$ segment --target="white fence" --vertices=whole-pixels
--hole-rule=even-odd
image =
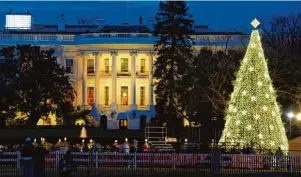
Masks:
[[[79,165],[96,168],[105,167],[115,167],[127,165],[131,165],[133,168],[146,167],[158,167],[181,168],[192,167],[207,168],[211,168],[211,154],[200,154],[178,153],[132,153],[128,154],[122,153],[102,153],[96,152],[92,153],[88,152],[73,152],[74,161]],[[224,168],[237,168],[254,170],[255,169],[262,169],[285,168],[288,172],[300,171],[301,167],[301,156],[280,156],[258,155],[227,154],[222,154],[217,165]],[[0,154],[0,165],[14,165],[18,168],[20,168],[20,152],[4,152]],[[65,152],[60,152],[51,152],[45,156],[46,167],[58,168],[59,161],[63,156]]]

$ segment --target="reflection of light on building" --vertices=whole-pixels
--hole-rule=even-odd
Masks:
[[[301,113],[298,113],[296,116],[297,120],[301,120]]]

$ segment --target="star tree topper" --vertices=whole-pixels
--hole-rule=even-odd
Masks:
[[[251,25],[255,28],[257,28],[260,24],[260,22],[255,18],[251,23]]]

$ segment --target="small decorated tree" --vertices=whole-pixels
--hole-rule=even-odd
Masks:
[[[256,28],[252,33],[249,44],[245,55],[243,59],[234,83],[234,88],[227,106],[226,113],[226,121],[222,136],[219,142],[222,145],[226,146],[227,151],[233,148],[253,147],[257,153],[260,149],[262,153],[270,152],[275,153],[279,147],[283,152],[287,153],[288,149],[288,141],[281,118],[282,113],[276,99],[277,96],[272,84],[272,81],[269,75],[267,62],[264,56],[264,52],[261,43],[259,32]],[[256,19],[251,23],[255,28],[260,24]]]

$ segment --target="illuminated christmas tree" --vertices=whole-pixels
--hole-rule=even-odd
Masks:
[[[255,29],[252,32],[249,44],[245,55],[243,59],[234,83],[234,89],[231,95],[230,100],[227,105],[226,114],[226,121],[222,136],[220,140],[219,144],[226,147],[227,151],[231,148],[253,147],[254,150],[258,152],[265,153],[270,152],[275,153],[279,147],[286,154],[288,150],[288,142],[283,124],[281,118],[282,113],[276,99],[276,93],[273,87],[271,79],[269,75],[267,63],[261,43],[259,31]],[[251,24],[256,28],[260,24],[256,19]]]

